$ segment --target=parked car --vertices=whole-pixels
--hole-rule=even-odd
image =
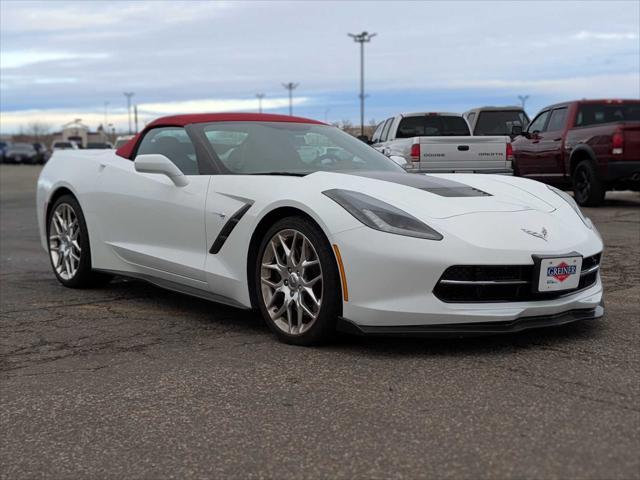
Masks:
[[[512,174],[511,144],[509,136],[472,136],[467,121],[458,113],[406,113],[394,116],[379,124],[370,142],[375,149],[397,161],[398,157],[407,162],[405,169],[414,172],[464,172]]]
[[[114,148],[112,144],[108,142],[88,142],[86,147],[84,148],[89,149],[112,149]]]
[[[4,163],[13,163],[18,164],[23,163],[34,164],[38,163],[38,153],[31,143],[11,143],[7,149],[4,158]]]
[[[116,148],[116,149],[121,147],[135,137],[132,135],[124,135],[122,136],[118,136],[116,139],[114,147]]]
[[[52,151],[61,150],[75,150],[79,149],[78,145],[75,142],[71,141],[54,141],[51,148]]]
[[[48,152],[44,144],[40,143],[41,142],[37,142],[32,144],[37,153],[37,163],[44,164],[48,159]]]
[[[472,135],[478,136],[497,135],[508,135],[513,138],[527,127],[529,122],[529,118],[523,108],[516,106],[508,106],[504,107],[482,107],[473,109],[462,114],[469,124],[471,129]]]
[[[640,190],[640,100],[583,100],[556,104],[543,109],[529,125],[527,130],[513,142],[516,175],[535,179],[557,186],[573,186],[576,201],[582,206],[596,206],[603,203],[606,191],[620,189]]]
[[[4,159],[7,148],[8,150],[9,142],[1,141],[0,141],[0,163],[4,163]]]
[[[243,308],[259,310],[272,331],[284,342],[307,345],[329,338],[337,328],[358,334],[440,335],[502,333],[600,318],[604,314],[603,289],[598,268],[604,244],[590,220],[584,217],[569,194],[523,178],[471,174],[413,175],[348,133],[317,121],[283,115],[227,113],[170,116],[153,121],[133,140],[116,151],[65,151],[53,156],[41,172],[37,188],[36,208],[41,242],[49,256],[53,273],[65,287],[78,288],[107,283],[114,274],[143,279],[173,290]],[[321,145],[328,148],[320,158],[302,158],[300,148]]]

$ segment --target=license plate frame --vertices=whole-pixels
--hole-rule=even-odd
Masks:
[[[534,274],[532,280],[532,288],[535,293],[569,292],[578,288],[580,280],[583,258],[582,254],[575,252],[559,255],[532,255],[534,263]]]

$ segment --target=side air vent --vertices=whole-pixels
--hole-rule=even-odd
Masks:
[[[235,227],[240,220],[249,209],[253,205],[250,203],[246,204],[231,216],[229,220],[225,224],[209,250],[209,253],[213,254],[217,254],[220,250]]]

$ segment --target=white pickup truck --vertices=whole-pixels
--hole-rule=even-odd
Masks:
[[[509,136],[472,136],[467,122],[461,114],[436,112],[428,113],[401,113],[379,124],[370,142],[372,147],[400,163],[400,156],[406,162],[405,167],[410,172],[467,172],[513,174],[511,141]]]

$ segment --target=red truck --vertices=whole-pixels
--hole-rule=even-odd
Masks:
[[[602,204],[607,190],[640,190],[640,100],[583,100],[556,104],[545,108],[535,117],[526,130],[513,141],[514,174],[559,186],[573,185],[575,199],[580,206],[596,206]]]

